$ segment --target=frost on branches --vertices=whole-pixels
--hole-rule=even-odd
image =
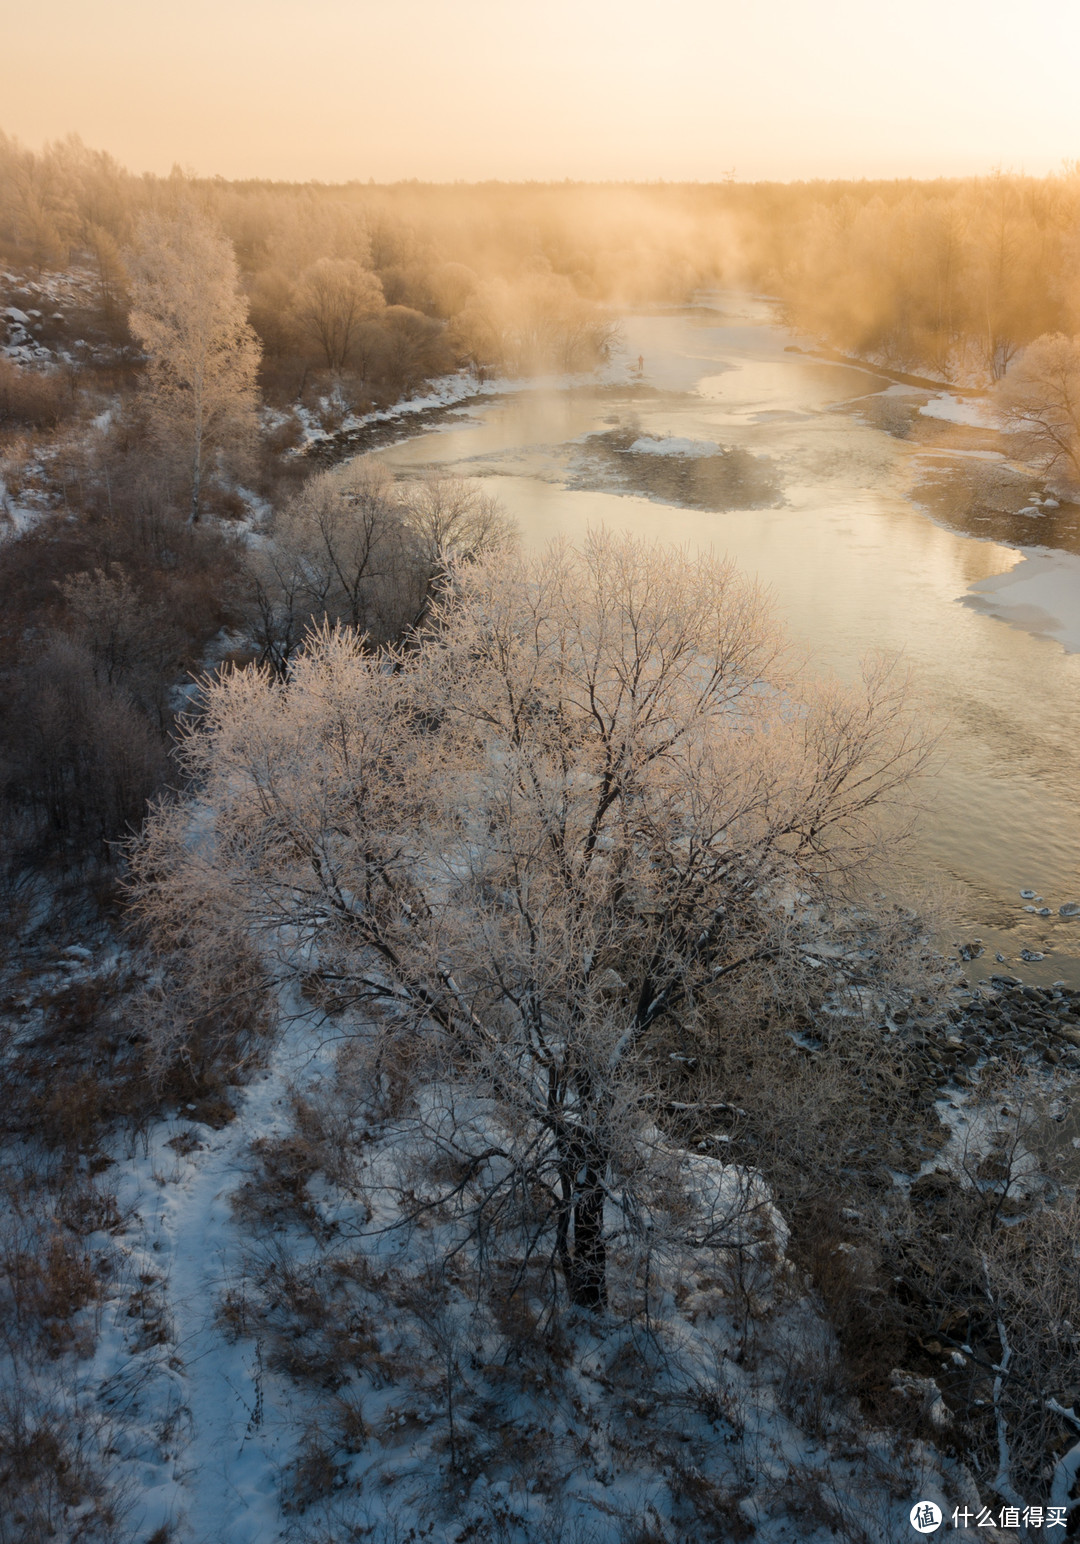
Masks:
[[[875,664],[857,691],[802,680],[754,589],[720,561],[597,533],[538,557],[498,554],[458,572],[433,604],[423,631],[399,649],[374,653],[348,628],[313,635],[284,678],[255,668],[213,682],[183,752],[197,796],[158,810],[134,858],[141,908],[161,937],[182,945],[191,978],[220,936],[253,939],[272,974],[319,990],[378,1024],[378,1034],[409,1046],[416,1091],[409,1118],[431,1158],[429,1184],[412,1191],[416,1207],[456,1204],[472,1231],[523,1259],[549,1258],[574,1305],[591,1309],[606,1305],[612,1232],[639,1237],[679,1214],[658,1120],[671,1060],[704,1068],[725,1039],[752,1023],[756,1003],[782,995],[802,967],[805,917],[827,905],[880,848],[880,811],[893,806],[928,754],[894,670]]]

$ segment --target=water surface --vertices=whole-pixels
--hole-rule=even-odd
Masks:
[[[970,469],[1002,465],[995,487],[1018,476],[993,437],[960,430],[943,444],[926,444],[917,409],[927,398],[866,371],[795,354],[768,301],[723,295],[701,306],[626,318],[623,350],[608,381],[562,390],[523,391],[470,410],[458,421],[378,453],[406,476],[436,466],[485,479],[533,546],[597,523],[725,553],[769,588],[777,614],[823,667],[851,679],[869,649],[902,650],[934,712],[947,724],[944,763],[929,788],[915,856],[918,871],[959,885],[963,918],[954,940],[982,937],[987,952],[969,972],[1008,971],[1030,981],[1080,983],[1080,921],[1059,919],[1057,907],[1080,896],[1080,653],[1067,653],[1054,633],[1055,619],[1028,602],[986,613],[1007,591],[992,582],[1025,560],[1016,540],[1032,526],[1001,498],[986,516]],[[1058,612],[1080,603],[1075,556],[1036,548],[1027,561],[1054,569]],[[1054,513],[1064,536],[1076,518],[1067,508]],[[1047,954],[1042,964],[1020,961],[1021,948]],[[1050,919],[1024,912],[1030,904],[1050,906]],[[926,498],[928,483],[945,490],[937,501]],[[996,541],[980,531],[992,517]]]

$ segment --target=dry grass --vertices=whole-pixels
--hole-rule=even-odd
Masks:
[[[77,1418],[51,1407],[45,1399],[14,1389],[0,1399],[0,1493],[4,1497],[0,1510],[0,1544],[42,1544],[48,1540],[64,1540],[74,1544],[120,1544],[127,1536],[123,1523],[125,1509],[101,1463],[101,1444],[85,1416]]]

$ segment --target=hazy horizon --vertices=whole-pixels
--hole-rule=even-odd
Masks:
[[[1072,63],[1080,51],[1080,12],[1058,0],[1035,0],[1022,17],[1002,0],[955,0],[948,6],[914,0],[900,13],[874,14],[853,0],[835,0],[813,9],[782,0],[748,14],[730,4],[676,0],[661,20],[638,0],[553,0],[540,16],[487,0],[465,0],[452,11],[432,0],[403,0],[393,9],[338,0],[193,2],[183,12],[148,10],[122,0],[86,7],[58,0],[45,10],[8,11],[1,76],[4,129],[32,147],[74,133],[137,171],[165,173],[176,163],[198,175],[297,181],[718,181],[733,173],[739,181],[968,176],[1002,167],[1041,176],[1080,154],[1080,123],[1072,103]]]

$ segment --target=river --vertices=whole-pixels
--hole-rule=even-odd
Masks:
[[[981,938],[985,953],[966,968],[973,979],[1002,971],[1039,985],[1061,980],[1080,988],[1080,919],[1062,919],[1058,907],[1080,899],[1080,567],[1075,506],[1018,509],[1038,487],[990,431],[926,416],[953,408],[864,369],[805,357],[765,299],[720,293],[689,307],[625,317],[620,354],[596,383],[520,390],[468,405],[443,425],[377,452],[398,475],[438,467],[481,478],[518,523],[525,544],[538,545],[598,523],[726,554],[767,587],[776,613],[821,668],[851,679],[868,649],[901,650],[943,735],[943,758],[924,791],[914,862],[922,876],[945,881],[959,898],[948,946]],[[1020,950],[1044,955],[1041,961],[1021,960]]]

